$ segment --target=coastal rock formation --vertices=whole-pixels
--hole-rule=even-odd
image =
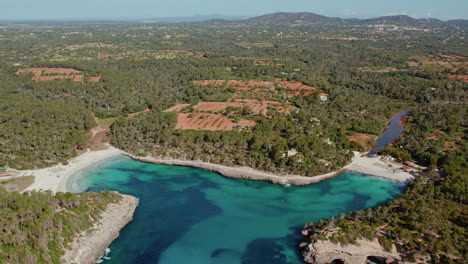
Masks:
[[[303,243],[302,245],[302,252],[305,262],[316,264],[340,263],[351,264],[363,264],[370,260],[376,263],[398,263],[401,259],[394,245],[392,248],[391,252],[386,252],[376,239],[372,241],[362,239],[358,239],[356,245],[351,245],[351,244],[344,246],[327,241],[320,240],[314,243],[307,244]]]
[[[92,232],[88,233],[83,233],[72,242],[69,249],[62,258],[62,263],[75,264],[89,264],[94,263],[98,258],[102,256],[104,251],[111,243],[115,239],[119,236],[120,230],[133,220],[133,215],[139,203],[139,199],[135,197],[126,195],[121,195],[123,199],[119,203],[108,205],[107,209],[102,213],[100,221],[93,226]]]

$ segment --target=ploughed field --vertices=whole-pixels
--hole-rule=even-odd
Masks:
[[[283,102],[271,100],[266,100],[239,98],[243,96],[250,97],[247,95],[234,92],[231,99],[226,102],[200,102],[196,104],[178,104],[165,110],[167,112],[178,112],[177,119],[176,129],[187,130],[205,130],[216,131],[247,130],[257,125],[255,118],[270,118],[274,115],[286,116],[298,109],[287,102]],[[235,80],[203,80],[193,81],[194,85],[216,89],[220,89],[233,91],[251,91],[259,95],[267,92],[279,96],[281,92],[285,93],[289,96],[311,96],[313,91],[317,91],[316,87],[309,86],[299,82],[284,81],[278,78],[273,81],[259,81],[251,80],[247,81]]]
[[[282,103],[277,101],[248,99],[237,99],[230,102],[201,102],[195,105],[185,104],[178,104],[164,111],[169,112],[178,112],[176,129],[187,130],[213,130],[230,131],[236,129],[240,130],[250,128],[256,126],[256,121],[245,118],[260,117],[269,118],[269,109],[273,109],[279,113],[288,114],[297,109],[285,103]]]
[[[254,127],[256,125],[256,121],[252,120],[241,119],[236,122],[228,117],[220,114],[200,113],[191,114],[183,113],[179,113],[177,119],[176,129],[187,130],[208,130],[213,131],[217,130],[226,131],[230,131],[236,129],[241,129]]]

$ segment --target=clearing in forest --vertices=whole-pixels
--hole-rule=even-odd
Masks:
[[[306,85],[300,82],[289,81],[285,81],[279,78],[275,78],[274,81],[257,81],[251,80],[247,81],[237,80],[201,80],[193,81],[194,84],[202,86],[206,86],[216,88],[231,89],[247,91],[265,92],[270,91],[275,93],[279,93],[279,89],[284,89],[289,90],[288,93],[289,96],[308,96],[312,94],[312,91],[316,91],[318,89],[312,86]]]
[[[424,66],[436,66],[448,69],[455,71],[468,66],[468,61],[466,57],[453,55],[440,55],[436,56],[414,56],[410,57],[412,61],[407,62],[409,66],[414,67],[420,64]]]
[[[165,110],[165,112],[207,112],[212,113],[214,112],[221,113],[247,115],[262,116],[267,117],[269,109],[273,109],[280,113],[284,113],[288,114],[295,109],[291,106],[286,106],[282,103],[277,101],[267,100],[245,99],[238,99],[228,102],[201,102],[195,105],[185,104],[179,104]]]
[[[178,113],[177,120],[176,129],[187,130],[198,130],[221,131],[230,131],[236,129],[241,130],[245,128],[250,128],[255,126],[256,122],[252,120],[241,119],[236,122],[236,121],[226,116],[220,114],[200,113]]]
[[[56,80],[62,79],[63,80],[71,80],[74,82],[81,82],[85,80],[85,78],[81,71],[75,69],[67,68],[31,68],[27,69],[23,69],[16,72],[16,75],[24,74],[28,74],[33,73],[32,79],[34,82],[38,82]],[[98,76],[96,77],[89,77],[88,81],[95,82],[99,82],[102,77]]]
[[[369,149],[373,146],[372,145],[378,137],[377,135],[368,134],[362,133],[356,133],[351,136],[347,136],[348,140],[356,142],[366,148]]]
[[[450,79],[455,80],[463,80],[464,82],[468,82],[468,75],[452,75],[447,77]]]
[[[286,64],[280,63],[279,63],[269,60],[259,60],[254,63],[255,65],[266,66],[283,66]]]
[[[247,120],[240,117],[245,116],[269,117],[272,112],[287,114],[296,109],[292,106],[288,106],[280,102],[268,100],[242,99],[237,99],[229,102],[201,102],[195,105],[185,104],[179,104],[165,110],[165,112],[178,112],[176,129],[209,130],[213,131],[216,130],[229,131],[235,129],[241,129],[254,127],[257,123],[253,120]]]

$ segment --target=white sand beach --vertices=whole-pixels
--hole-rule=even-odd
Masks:
[[[26,191],[35,190],[50,190],[54,192],[63,192],[72,191],[67,187],[67,183],[74,174],[91,166],[97,165],[105,159],[117,156],[121,154],[121,151],[113,147],[109,146],[107,150],[93,151],[86,152],[79,156],[70,160],[68,165],[64,165],[60,164],[52,167],[34,170],[25,170],[19,171],[16,177],[25,176],[34,176],[35,178],[34,183],[26,189]]]
[[[380,177],[391,180],[401,182],[408,182],[414,180],[415,176],[415,173],[406,172],[403,168],[403,165],[392,161],[383,160],[379,157],[369,157],[365,154],[357,154],[349,165],[345,167],[347,170],[370,175]]]

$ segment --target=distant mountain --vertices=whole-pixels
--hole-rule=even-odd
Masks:
[[[445,23],[447,23],[452,25],[461,26],[467,26],[468,28],[468,20],[466,19],[458,19],[454,20],[450,20]]]
[[[317,22],[334,20],[336,19],[325,16],[320,15],[313,13],[302,12],[300,13],[288,13],[283,12],[279,13],[276,13],[264,15],[247,19],[247,21],[254,22],[294,22],[296,21]]]
[[[406,15],[396,15],[394,16],[385,16],[374,18],[361,20],[361,22],[372,24],[416,24],[418,20]]]
[[[305,12],[297,13],[288,13],[282,12],[280,13],[276,13],[259,16],[246,19],[243,21],[247,21],[257,23],[294,23],[299,21],[304,22],[334,22],[345,23],[368,24],[386,24],[409,25],[428,25],[447,24],[461,26],[468,26],[468,20],[461,19],[455,20],[451,20],[446,22],[436,19],[430,18],[420,19],[416,19],[406,15],[384,16],[367,19],[360,19],[356,18],[348,19],[329,17],[312,13]]]

